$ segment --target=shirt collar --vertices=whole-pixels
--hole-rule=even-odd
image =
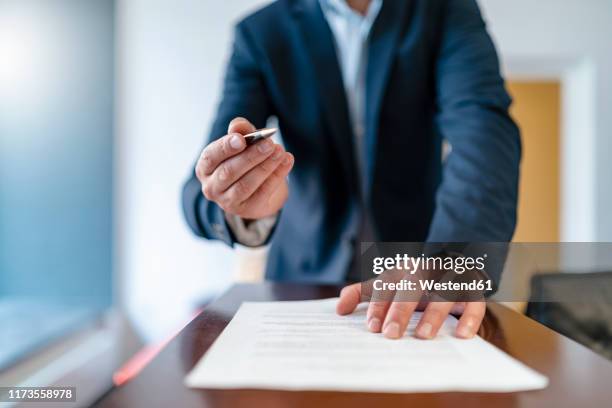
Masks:
[[[324,9],[324,10],[333,12],[345,18],[352,18],[357,17],[361,19],[369,21],[371,23],[375,20],[382,6],[383,0],[372,0],[365,15],[363,16],[358,13],[349,6],[345,0],[319,0],[321,5]]]

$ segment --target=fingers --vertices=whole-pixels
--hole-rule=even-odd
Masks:
[[[486,302],[429,302],[426,307],[423,314],[415,330],[415,336],[421,339],[431,339],[435,338],[449,314],[463,313],[457,326],[455,336],[468,339],[473,337],[478,332],[486,311]],[[381,332],[380,323],[384,318],[382,326],[382,334],[389,339],[400,339],[407,330],[412,315],[421,303],[398,300],[397,295],[390,302],[386,296],[378,297],[376,301],[372,300],[369,305],[367,315],[368,328],[372,332]],[[337,308],[337,314],[344,315],[353,312],[361,300],[361,282],[346,287],[342,290]]]
[[[251,146],[246,145],[244,135],[256,131],[255,127],[245,118],[236,118],[228,125],[228,134],[209,144],[203,151],[196,166],[195,173],[202,186],[202,192],[207,199],[218,204],[227,213],[236,215],[246,219],[257,219],[278,213],[288,198],[287,176],[294,164],[294,156],[285,152],[283,147],[269,140],[263,140]]]
[[[467,339],[471,338],[478,332],[486,311],[486,302],[467,302],[462,315],[457,326],[456,333],[456,337]]]
[[[277,145],[272,147],[273,151],[265,160],[255,167],[251,169],[245,174],[233,185],[229,188],[228,193],[232,193],[235,188],[237,200],[244,201],[250,197],[272,174],[282,163],[285,156],[284,149],[279,145]]]
[[[367,326],[370,331],[374,333],[378,333],[382,331],[383,322],[388,311],[395,294],[393,290],[377,290],[373,289],[367,313]],[[389,280],[388,276],[383,276],[384,280]]]
[[[367,314],[367,326],[370,331],[374,333],[378,333],[382,331],[383,323],[393,301],[397,301],[400,300],[398,295],[395,291],[387,289],[373,289]],[[380,276],[381,280],[387,283],[391,283],[398,282],[402,279],[406,278],[406,276],[403,272],[399,273],[393,270],[389,270]]]
[[[368,307],[367,316],[367,326],[370,331],[374,333],[379,333],[382,329],[382,323],[386,315],[391,304],[390,300],[379,300],[377,301],[371,301]]]
[[[248,172],[231,186],[226,192],[222,194],[218,200],[223,208],[227,211],[238,214],[243,213],[250,207],[263,207],[268,201],[272,193],[283,183],[293,164],[293,157],[290,153],[285,153],[279,145],[270,156],[260,164]]]
[[[243,136],[256,130],[254,125],[244,118],[239,117],[232,120],[228,127],[228,134],[218,139],[211,143],[204,149],[196,166],[196,174],[201,181],[205,176],[212,174],[219,164],[225,160],[241,152],[247,147]]]
[[[283,153],[280,157],[284,159],[277,159],[278,163],[273,172],[266,174],[266,171],[253,175],[253,185],[257,188],[253,188],[254,192],[246,200],[242,202],[242,206],[255,206],[259,203],[268,203],[280,186],[286,183],[286,179],[294,164],[294,158],[292,154],[288,153]]]
[[[416,337],[423,339],[431,339],[435,337],[444,322],[453,308],[454,302],[430,302],[426,308],[415,330]]]
[[[356,283],[351,285],[347,286],[342,289],[336,309],[337,314],[342,315],[346,315],[352,313],[356,308],[361,301],[361,283]]]
[[[408,326],[410,319],[418,304],[418,302],[411,302],[399,300],[400,301],[395,301],[390,305],[382,328],[382,332],[384,336],[390,339],[398,339],[403,336]]]
[[[209,182],[212,186],[209,199],[215,199],[227,190],[235,183],[237,183],[245,174],[261,165],[265,161],[273,156],[279,161],[278,155],[282,156],[284,149],[279,145],[275,145],[271,140],[264,140],[253,146],[250,146],[239,155],[230,158],[221,163],[214,171]]]
[[[246,147],[246,143],[243,136],[237,133],[232,133],[214,141],[207,146],[203,151],[196,166],[196,173],[199,179],[203,181],[203,178],[212,174],[219,165],[221,163],[229,158],[234,156],[243,151]]]

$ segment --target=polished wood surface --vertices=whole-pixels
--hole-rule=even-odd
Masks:
[[[324,298],[338,296],[339,288],[331,287],[273,284],[257,285],[237,285],[208,307],[185,328],[135,379],[123,386],[113,390],[96,405],[100,407],[178,407],[334,407],[464,407],[468,406],[499,407],[612,407],[612,363],[578,344],[511,310],[497,304],[490,303],[480,335],[493,344],[524,363],[549,377],[551,383],[545,390],[513,393],[445,393],[389,394],[333,392],[306,392],[255,390],[199,390],[187,388],[183,382],[185,377],[215,340],[228,323],[243,301],[297,300]],[[407,372],[407,377],[420,374]]]

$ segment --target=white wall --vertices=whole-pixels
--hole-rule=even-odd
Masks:
[[[119,294],[138,330],[149,339],[159,339],[175,328],[189,315],[195,302],[228,286],[234,272],[231,251],[220,244],[201,241],[192,236],[182,217],[180,198],[181,187],[204,141],[217,100],[223,65],[227,55],[231,32],[231,23],[239,15],[257,3],[249,0],[223,2],[194,0],[124,0],[117,4],[117,31],[118,63],[117,70],[116,177],[117,199],[116,205],[117,249],[116,260]]]
[[[515,0],[511,1],[493,0],[480,0],[483,12],[502,55],[508,77],[540,77],[561,79],[563,88],[562,159],[562,241],[612,241],[612,184],[609,179],[612,174],[612,117],[609,113],[612,102],[612,4],[612,0]]]
[[[208,1],[204,0],[118,0],[118,79],[116,184],[117,188],[117,259],[118,285],[123,303],[140,332],[150,339],[162,337],[188,315],[196,300],[229,284],[234,273],[232,253],[221,245],[197,240],[191,236],[182,218],[179,193],[181,185],[204,140],[217,101],[222,71],[231,38],[231,23],[241,14],[266,2],[253,0]],[[612,183],[605,181],[612,173],[612,166],[607,158],[611,153],[612,117],[605,110],[612,105],[612,86],[605,74],[612,71],[610,40],[612,36],[609,21],[612,16],[612,2],[604,0],[481,0],[483,8],[511,77],[540,70],[547,75],[547,66],[557,76],[560,66],[570,69],[586,61],[593,65],[596,96],[593,115],[593,144],[578,167],[589,180],[577,179],[575,188],[587,196],[576,199],[570,212],[574,214],[583,209],[587,221],[576,220],[578,238],[612,240],[612,209]],[[589,161],[589,154],[594,152],[597,160]],[[588,187],[581,191],[578,184]]]

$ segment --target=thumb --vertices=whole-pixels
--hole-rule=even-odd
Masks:
[[[256,129],[254,125],[250,123],[247,119],[241,117],[237,117],[231,121],[228,127],[228,134],[237,133],[244,135],[254,132]]]

